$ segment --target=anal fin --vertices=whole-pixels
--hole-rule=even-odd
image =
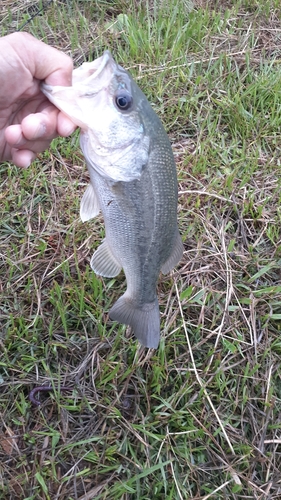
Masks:
[[[98,199],[93,187],[90,183],[82,198],[80,206],[80,217],[82,221],[83,222],[87,221],[95,217],[99,214],[100,208]]]
[[[162,264],[161,270],[163,274],[167,274],[178,264],[182,257],[183,253],[183,245],[181,237],[178,231],[177,232],[174,243],[170,256],[163,265]]]
[[[91,267],[96,274],[106,277],[114,277],[118,275],[121,271],[122,267],[117,261],[113,255],[108,245],[106,240],[105,239],[101,245],[98,248],[93,255],[90,262]]]

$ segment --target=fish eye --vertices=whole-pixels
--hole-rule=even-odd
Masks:
[[[128,93],[124,91],[122,91],[115,96],[115,102],[118,108],[122,111],[130,109],[132,105],[133,101],[132,96]]]

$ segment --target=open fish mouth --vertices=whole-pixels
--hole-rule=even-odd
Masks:
[[[81,83],[86,86],[88,86],[90,82],[98,78],[108,64],[109,62],[112,70],[114,70],[117,66],[110,53],[107,49],[101,57],[91,62],[86,62],[84,63],[73,71],[73,76],[72,85],[74,86]],[[94,94],[94,91],[91,92],[89,91],[88,95]]]
[[[118,69],[118,66],[107,49],[101,57],[91,62],[85,62],[73,71],[72,78],[72,86],[68,87],[55,86],[49,85],[43,82],[40,85],[42,92],[61,110],[67,113],[63,108],[59,106],[59,102],[56,100],[59,92],[63,91],[66,92],[79,91],[78,95],[86,97],[96,96],[105,86],[101,83],[100,76],[102,76],[105,71],[107,73],[106,86],[109,84],[112,77]]]

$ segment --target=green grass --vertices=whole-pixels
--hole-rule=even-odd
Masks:
[[[170,277],[160,277],[158,288],[163,331],[158,351],[141,348],[125,326],[111,323],[107,311],[125,289],[123,274],[112,280],[97,278],[89,268],[90,257],[105,234],[101,218],[83,225],[79,219],[79,202],[89,180],[76,134],[68,139],[56,139],[26,172],[8,164],[0,165],[1,203],[0,240],[0,327],[0,499],[100,500],[281,499],[281,391],[280,387],[281,333],[281,93],[280,8],[278,0],[240,0],[236,2],[115,0],[110,2],[71,1],[50,3],[23,28],[28,32],[71,55],[76,66],[109,48],[117,61],[130,70],[166,126],[175,153],[179,183],[179,224],[185,247],[184,259]],[[4,2],[0,14],[2,36],[15,30],[35,13],[34,1]],[[41,384],[54,386],[53,393],[40,395],[42,406],[32,407],[27,397],[31,389]],[[74,387],[70,394],[59,390],[62,385]]]

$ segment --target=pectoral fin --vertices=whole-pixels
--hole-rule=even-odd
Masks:
[[[161,270],[163,274],[166,274],[170,272],[178,263],[181,259],[183,254],[183,244],[179,233],[177,230],[177,236],[176,234],[174,245],[172,249],[172,251],[169,257],[163,265],[162,264]]]
[[[114,277],[118,275],[121,271],[122,267],[117,261],[113,255],[108,245],[106,240],[105,239],[101,245],[98,248],[93,255],[90,262],[91,267],[96,274],[106,277]]]
[[[82,198],[80,208],[80,217],[82,221],[83,222],[87,221],[97,216],[100,210],[99,202],[95,192],[93,186],[90,184],[87,188]]]

